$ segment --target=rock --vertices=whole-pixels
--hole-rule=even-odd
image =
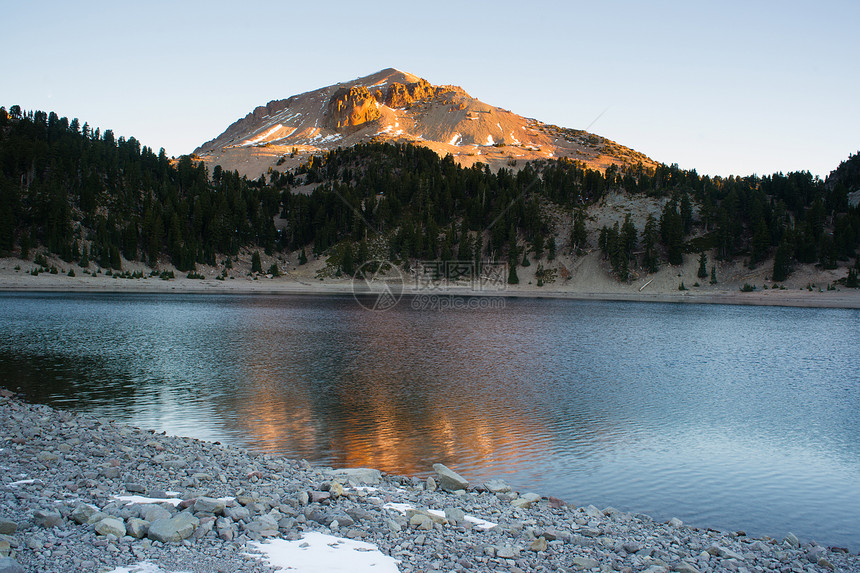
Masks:
[[[33,522],[38,526],[44,528],[51,528],[59,525],[62,521],[61,513],[43,510],[36,510],[33,515]]]
[[[153,504],[146,504],[140,512],[140,517],[145,520],[151,523],[164,519],[170,519],[172,514],[161,506]]]
[[[672,570],[678,573],[701,573],[696,567],[689,563],[685,562],[680,562],[673,567]]]
[[[806,555],[807,560],[812,563],[818,563],[819,558],[823,557],[826,553],[826,549],[821,546],[814,546],[810,548]]]
[[[144,485],[137,483],[126,483],[125,486],[126,491],[130,493],[136,493],[143,494],[147,491]]]
[[[595,559],[577,556],[570,561],[577,569],[590,569],[595,568],[600,566],[599,562]]]
[[[429,492],[435,492],[437,488],[437,484],[435,480],[432,476],[428,476],[428,477],[425,482],[425,490]]]
[[[829,560],[824,557],[820,557],[817,562],[817,565],[834,571],[835,567]]]
[[[310,501],[314,503],[319,503],[326,500],[330,499],[332,496],[330,492],[310,491]]]
[[[329,493],[336,498],[344,495],[344,489],[342,484],[338,482],[334,481],[329,484]]]
[[[795,534],[789,532],[784,539],[784,543],[797,548],[800,544],[799,540]]]
[[[712,544],[706,551],[711,555],[718,556],[725,559],[730,559],[743,560],[743,557],[729,549],[724,547],[717,544]]]
[[[483,484],[483,487],[492,493],[506,493],[512,491],[512,487],[503,480],[498,479],[494,479],[488,481]]]
[[[9,557],[2,557],[0,560],[0,573],[26,573],[26,570],[15,560]]]
[[[199,523],[199,519],[187,512],[182,512],[168,519],[159,519],[151,523],[147,534],[148,538],[164,543],[171,542],[178,542],[191,536]]]
[[[551,496],[548,499],[549,506],[556,509],[560,509],[568,505],[564,501],[558,498]]]
[[[469,487],[469,482],[461,476],[441,463],[436,463],[432,465],[436,474],[438,483],[440,487],[449,491],[465,490]]]
[[[37,458],[39,462],[46,463],[50,463],[58,461],[59,456],[51,452],[44,451],[37,454]]]
[[[449,507],[444,509],[445,517],[449,523],[459,524],[465,522],[465,513],[461,509]]]
[[[589,505],[583,510],[586,515],[590,517],[595,518],[602,519],[604,516],[603,512],[593,505]]]
[[[629,554],[632,553],[636,553],[642,549],[642,545],[634,541],[628,541],[622,543],[623,550]]]
[[[387,87],[385,98],[385,104],[393,108],[402,108],[407,107],[416,102],[431,99],[436,95],[437,89],[424,79],[419,79],[419,81],[406,84],[394,82]]]
[[[232,507],[226,507],[223,511],[223,515],[228,518],[232,519],[234,521],[248,521],[250,518],[250,511],[246,507],[240,506],[236,506]]]
[[[127,520],[126,525],[127,534],[132,537],[139,539],[146,537],[150,524],[150,522],[143,519],[133,517]]]
[[[344,468],[330,471],[325,474],[331,478],[342,479],[349,483],[369,485],[377,485],[381,479],[381,473],[378,469],[364,468]]]
[[[339,129],[359,126],[377,119],[381,116],[375,98],[368,92],[367,88],[360,86],[344,87],[335,91],[328,102],[327,127],[335,129]]]
[[[683,521],[675,517],[672,517],[668,522],[669,525],[673,527],[679,527],[683,526]]]
[[[217,514],[222,513],[225,509],[226,503],[224,500],[208,497],[199,497],[194,501],[193,510],[196,513],[200,513]]]
[[[526,493],[511,501],[511,505],[518,508],[528,508],[535,504],[541,499],[540,495],[533,493]]]
[[[121,476],[120,475],[121,471],[119,467],[112,466],[102,469],[101,473],[105,478],[110,479],[115,479]]]
[[[513,559],[518,556],[520,550],[509,545],[506,545],[502,547],[497,547],[495,550],[495,555],[497,558],[508,559]]]
[[[110,517],[107,517],[98,522],[95,526],[95,531],[101,535],[113,535],[119,538],[125,536],[127,532],[126,527],[122,519]]]
[[[531,543],[529,549],[534,552],[541,552],[547,550],[547,542],[546,537],[540,536]]]
[[[245,530],[252,532],[262,537],[275,537],[279,535],[279,527],[277,522],[271,515],[264,515],[245,526]]]
[[[411,528],[422,530],[432,530],[434,527],[434,522],[432,518],[425,514],[421,513],[416,513],[409,518],[409,524]]]
[[[17,530],[17,523],[13,521],[6,519],[0,519],[0,534],[9,535],[14,534]]]

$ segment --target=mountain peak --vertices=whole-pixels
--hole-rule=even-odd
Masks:
[[[469,166],[479,161],[494,168],[523,166],[529,160],[567,157],[601,170],[612,164],[635,164],[654,165],[653,161],[639,153],[593,134],[541,123],[479,101],[457,86],[433,85],[418,76],[393,68],[386,68],[374,73],[259,106],[243,118],[235,122],[216,138],[199,146],[195,153],[207,162],[255,178],[271,169],[293,167],[313,154],[369,141],[401,141],[429,147],[441,155],[451,154],[460,165]]]

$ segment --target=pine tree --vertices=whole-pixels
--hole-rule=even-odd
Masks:
[[[658,259],[656,251],[656,246],[658,238],[657,221],[653,215],[649,213],[645,226],[642,240],[645,253],[643,262],[647,271],[651,273],[657,272],[658,268]]]
[[[518,284],[519,281],[516,270],[516,265],[515,260],[511,260],[509,264],[508,284]]]
[[[354,261],[353,249],[351,243],[347,243],[344,249],[341,262],[340,268],[343,273],[349,276],[353,276],[355,274]]]
[[[262,267],[261,258],[259,252],[255,251],[252,256],[251,267],[251,273],[262,273]]]
[[[299,256],[298,263],[299,265],[303,265],[307,263],[307,258],[305,248],[303,247]]]
[[[620,237],[625,257],[629,259],[633,256],[634,251],[638,241],[638,236],[636,228],[632,221],[631,215],[628,213],[621,228],[621,237]]]
[[[699,259],[699,266],[697,274],[698,278],[703,278],[701,279],[707,278],[708,274],[707,267],[707,257],[704,251],[701,251]]]
[[[776,282],[781,282],[787,279],[791,271],[790,258],[791,260],[791,245],[787,242],[783,241],[777,248],[774,258],[772,273],[772,279]]]

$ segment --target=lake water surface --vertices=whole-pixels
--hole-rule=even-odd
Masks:
[[[367,466],[398,473],[427,476],[433,462],[442,461],[476,483],[495,476],[521,488],[584,505],[609,506],[666,519],[675,516],[690,524],[782,538],[788,531],[824,544],[860,548],[860,311],[850,310],[520,299],[498,299],[504,307],[417,311],[405,302],[386,312],[366,311],[350,297],[162,295],[0,294],[0,384],[23,392],[31,400],[102,415],[141,426],[339,466]]]

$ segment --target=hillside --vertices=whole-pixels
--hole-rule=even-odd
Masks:
[[[758,288],[835,289],[857,285],[857,249],[860,244],[860,212],[852,200],[856,182],[856,156],[852,156],[825,182],[805,172],[744,177],[712,178],[664,164],[651,168],[609,165],[604,172],[565,158],[532,161],[516,169],[475,164],[468,169],[428,148],[406,143],[362,143],[311,156],[293,169],[272,172],[267,179],[250,180],[216,165],[212,170],[186,156],[174,161],[135,141],[42,111],[26,112],[14,105],[8,113],[0,107],[0,257],[15,256],[26,263],[7,263],[17,276],[66,271],[71,275],[141,277],[177,271],[196,279],[258,278],[265,270],[288,273],[290,279],[304,285],[344,281],[373,259],[389,260],[412,279],[467,281],[481,278],[493,265],[505,267],[504,288],[600,294],[677,291],[683,285],[701,292],[736,291],[746,283]]]
[[[500,167],[519,168],[529,161],[563,157],[579,161],[594,169],[604,170],[610,165],[655,167],[656,163],[640,153],[594,134],[546,124],[482,102],[456,86],[435,86],[412,74],[389,68],[370,75],[268,103],[257,108],[228,127],[222,134],[198,147],[193,153],[212,167],[217,164],[253,179],[273,168],[281,171],[298,166],[314,154],[367,142],[405,142],[427,147],[441,156],[452,155],[456,163],[466,168],[480,161],[495,170]]]

